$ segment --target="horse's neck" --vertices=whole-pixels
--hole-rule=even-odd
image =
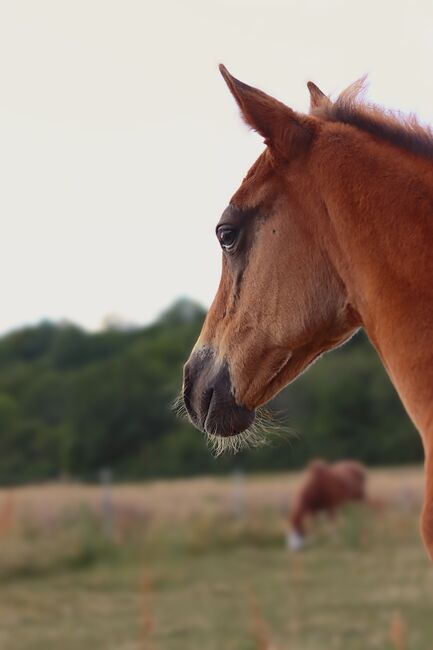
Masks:
[[[401,166],[398,161],[388,161],[379,150],[370,167],[364,160],[359,163],[354,155],[352,170],[350,156],[345,167],[340,164],[338,177],[330,184],[329,171],[324,199],[329,217],[322,227],[330,258],[347,288],[349,300],[359,314],[365,329],[376,348],[409,414],[422,436],[426,461],[426,485],[422,524],[424,541],[433,561],[433,171],[426,162],[403,157]]]
[[[377,349],[388,372],[409,414],[423,435],[424,443],[433,445],[430,435],[433,425],[433,168],[430,175],[426,162],[412,161],[420,167],[413,169],[407,157],[399,167],[399,174],[392,169],[393,160],[386,169],[387,159],[383,157],[384,170],[380,169],[381,159],[379,155],[368,168],[364,160],[334,182],[333,189],[325,198],[329,215],[327,239],[332,259],[347,288],[350,301],[359,314],[370,338]]]

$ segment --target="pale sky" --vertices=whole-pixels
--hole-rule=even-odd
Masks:
[[[189,296],[208,306],[214,294],[220,273],[220,253],[214,234],[215,223],[243,176],[263,147],[259,137],[243,126],[236,107],[216,67],[222,61],[235,76],[278,97],[297,110],[308,110],[306,83],[311,78],[326,92],[336,93],[365,72],[369,74],[371,100],[406,111],[415,111],[424,121],[433,121],[433,5],[430,1],[336,0],[136,0],[0,0],[0,186],[2,303],[0,313],[0,332],[43,319],[66,319],[95,330],[109,313],[139,325],[150,321],[179,296]]]

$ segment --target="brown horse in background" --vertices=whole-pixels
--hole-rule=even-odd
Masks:
[[[411,118],[405,120],[359,101],[359,84],[355,84],[332,103],[311,83],[312,110],[310,115],[300,114],[266,94],[233,78],[222,65],[222,74],[241,111],[244,120],[264,138],[266,148],[246,176],[217,225],[216,235],[224,254],[220,286],[184,372],[184,402],[194,425],[225,444],[232,439],[247,438],[257,410],[325,352],[347,341],[359,327],[364,327],[415,425],[421,433],[426,457],[426,491],[421,528],[428,550],[433,558],[433,134]]]
[[[308,519],[316,516],[321,513],[326,513],[330,518],[334,518],[338,509],[347,502],[358,501],[364,501],[366,497],[366,481],[367,477],[366,468],[359,462],[348,460],[330,464],[320,460],[315,460],[309,466],[304,480],[295,497],[294,504],[289,517],[290,529],[288,537],[288,546],[294,550],[298,550],[303,546],[306,535],[306,523]]]

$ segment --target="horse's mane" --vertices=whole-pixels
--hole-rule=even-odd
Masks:
[[[323,102],[313,110],[313,114],[327,121],[346,124],[354,126],[365,132],[382,139],[413,154],[418,155],[433,161],[433,130],[428,126],[421,125],[414,114],[405,115],[396,111],[391,111],[370,103],[363,102],[362,97],[367,79],[363,77],[343,91],[334,102]]]

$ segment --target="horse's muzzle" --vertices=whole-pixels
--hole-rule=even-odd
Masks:
[[[216,362],[214,353],[208,348],[201,348],[193,353],[184,368],[183,400],[193,425],[205,433],[221,436],[232,436],[240,433],[249,427],[254,422],[255,412],[237,404],[234,396],[227,362]]]

